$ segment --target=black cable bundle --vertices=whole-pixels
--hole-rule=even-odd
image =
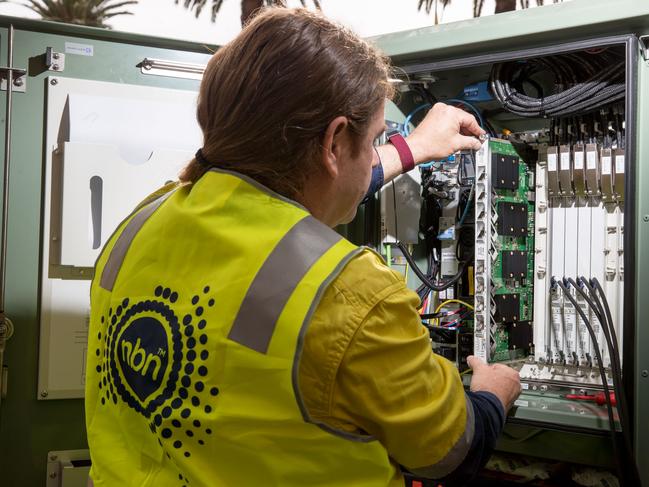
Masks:
[[[558,117],[581,114],[595,110],[613,102],[623,99],[625,95],[625,62],[618,56],[606,52],[595,57],[586,53],[579,53],[495,64],[492,69],[490,79],[491,90],[507,111],[523,117]],[[544,96],[543,86],[532,77],[542,72],[551,72],[554,78],[554,93]],[[530,96],[523,91],[525,82],[534,88],[536,96]]]
[[[590,283],[584,276],[577,279],[578,283],[572,278],[564,279],[565,282],[555,281],[564,292],[564,296],[570,301],[586,326],[593,343],[598,367],[602,381],[607,408],[611,438],[616,464],[621,485],[639,485],[639,474],[634,460],[631,436],[631,428],[625,391],[623,387],[619,349],[609,305],[599,281],[594,277]],[[604,335],[611,362],[611,369],[613,381],[613,390],[618,406],[618,412],[623,440],[624,455],[619,455],[619,450],[612,408],[612,403],[598,341],[592,325],[579,305],[568,289],[568,285],[572,286],[590,306],[598,320]],[[584,287],[588,289],[588,294],[584,291]]]

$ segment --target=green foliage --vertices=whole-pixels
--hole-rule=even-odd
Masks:
[[[47,20],[98,27],[110,28],[104,23],[109,19],[115,16],[132,14],[125,10],[119,10],[128,5],[138,4],[137,0],[27,0],[23,5],[40,15],[43,19]]]

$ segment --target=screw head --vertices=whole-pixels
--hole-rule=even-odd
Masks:
[[[647,370],[643,370],[641,373],[642,377],[645,378],[649,377],[649,371]]]
[[[56,85],[58,84],[58,80],[55,78],[51,80],[50,83],[52,85]]]
[[[43,398],[46,398],[48,395],[48,391],[46,390],[44,390],[40,392],[40,396]]]
[[[51,479],[55,479],[57,477],[57,473],[55,472],[53,472],[49,474],[49,476]]]
[[[645,222],[649,222],[649,215],[644,215],[643,217],[643,221]]]
[[[23,78],[15,78],[13,82],[14,86],[21,87],[19,86],[23,86],[24,82]]]
[[[59,53],[53,53],[53,59],[59,59],[60,57]]]
[[[59,70],[59,66],[58,64],[54,64],[52,67],[52,69],[56,71],[57,70]]]

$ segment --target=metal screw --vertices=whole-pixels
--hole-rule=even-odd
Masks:
[[[15,78],[13,82],[14,86],[21,87],[19,86],[23,86],[24,82],[22,78]]]
[[[51,479],[55,479],[57,477],[57,473],[55,472],[53,472],[49,474],[49,476]]]
[[[55,70],[59,70],[59,65],[57,64],[53,64],[52,69]]]
[[[649,371],[647,370],[643,370],[641,373],[642,377],[645,378],[649,377]]]
[[[50,461],[56,461],[58,457],[56,456],[58,455],[51,455],[50,457]]]
[[[57,59],[57,61],[60,57],[59,53],[54,52],[52,57],[54,58],[52,59]]]
[[[644,215],[643,217],[643,221],[645,222],[649,222],[649,215]]]
[[[51,80],[50,83],[52,85],[56,85],[58,84],[58,80],[55,78]]]
[[[40,395],[42,398],[46,398],[48,395],[48,391],[46,390],[42,390],[44,391],[41,391]]]

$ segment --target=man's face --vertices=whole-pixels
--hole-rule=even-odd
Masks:
[[[358,151],[355,155],[353,141],[350,136],[345,137],[340,164],[341,169],[336,182],[336,201],[331,203],[336,205],[340,216],[338,224],[350,223],[355,216],[359,205],[368,190],[371,179],[372,168],[380,163],[374,147],[374,141],[385,131],[384,110],[384,102],[381,105],[372,118],[367,132],[362,138],[358,147]]]

